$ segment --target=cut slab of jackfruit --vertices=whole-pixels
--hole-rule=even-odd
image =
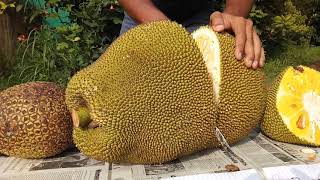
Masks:
[[[320,72],[304,66],[295,67],[288,67],[280,76],[277,83],[275,83],[274,88],[279,90],[275,91],[271,91],[269,96],[265,119],[262,125],[265,132],[271,137],[284,142],[320,146]],[[272,113],[273,109],[277,111],[278,112],[278,116],[274,113]],[[279,128],[283,124],[288,129]],[[275,92],[275,96],[273,96],[271,92]],[[277,108],[273,108],[273,103]]]

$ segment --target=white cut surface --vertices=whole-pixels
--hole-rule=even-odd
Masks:
[[[213,85],[214,91],[216,95],[217,101],[219,98],[219,88],[221,79],[220,72],[220,53],[219,42],[217,37],[214,31],[208,27],[202,27],[192,33],[193,38],[196,42],[203,56],[203,58],[206,64],[208,71],[210,75],[210,78],[212,78],[214,84]]]

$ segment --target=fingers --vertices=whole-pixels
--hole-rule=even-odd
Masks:
[[[265,59],[265,55],[264,48],[261,48],[261,54],[259,62],[259,67],[263,67],[264,65]]]
[[[218,32],[222,32],[225,29],[224,24],[224,20],[222,15],[223,14],[217,11],[213,13],[212,13],[210,17],[210,25],[214,28],[212,29]]]
[[[244,55],[244,50],[246,42],[247,37],[246,28],[246,23],[244,19],[245,18],[237,17],[239,19],[234,19],[233,23],[232,21],[231,23],[231,27],[233,30],[235,34],[236,42],[235,54],[237,59],[241,61]]]
[[[245,26],[246,31],[246,35],[245,50],[245,57],[244,62],[247,67],[253,67],[254,65],[256,66],[259,64],[253,64],[255,56],[254,48],[253,31],[253,25],[252,21],[247,20],[246,23],[246,28]]]
[[[238,60],[244,60],[244,64],[249,68],[255,69],[259,67],[263,67],[265,60],[265,56],[261,41],[258,35],[253,26],[253,22],[251,20],[241,17],[219,12],[218,11],[211,14],[210,19],[210,25],[212,26],[213,30],[219,32],[231,30],[234,32],[235,36],[236,45],[235,50],[235,55]]]
[[[256,69],[259,67],[263,67],[265,59],[264,52],[261,41],[258,35],[253,26],[253,22],[250,20],[239,17],[234,17],[234,22],[230,23],[232,28],[235,33],[236,39],[236,50],[235,54],[237,59],[240,60],[244,57],[244,63],[246,67]]]
[[[254,53],[254,57],[252,65],[252,68],[256,69],[258,66],[261,67],[260,64],[261,54],[262,48],[263,50],[262,45],[260,39],[257,34],[255,30],[253,30],[253,39]]]

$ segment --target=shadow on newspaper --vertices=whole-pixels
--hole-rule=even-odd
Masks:
[[[78,150],[74,149],[74,150],[69,151],[49,159],[43,159],[43,162],[34,164],[30,167],[30,171],[34,171],[41,170],[49,169],[68,168],[82,167],[95,166],[103,165],[106,163],[105,162],[92,159],[80,153]]]

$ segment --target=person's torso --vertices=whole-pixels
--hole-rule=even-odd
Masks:
[[[171,19],[180,22],[193,15],[194,14],[203,10],[207,10],[211,8],[212,4],[212,0],[152,0],[156,7],[158,8]]]

